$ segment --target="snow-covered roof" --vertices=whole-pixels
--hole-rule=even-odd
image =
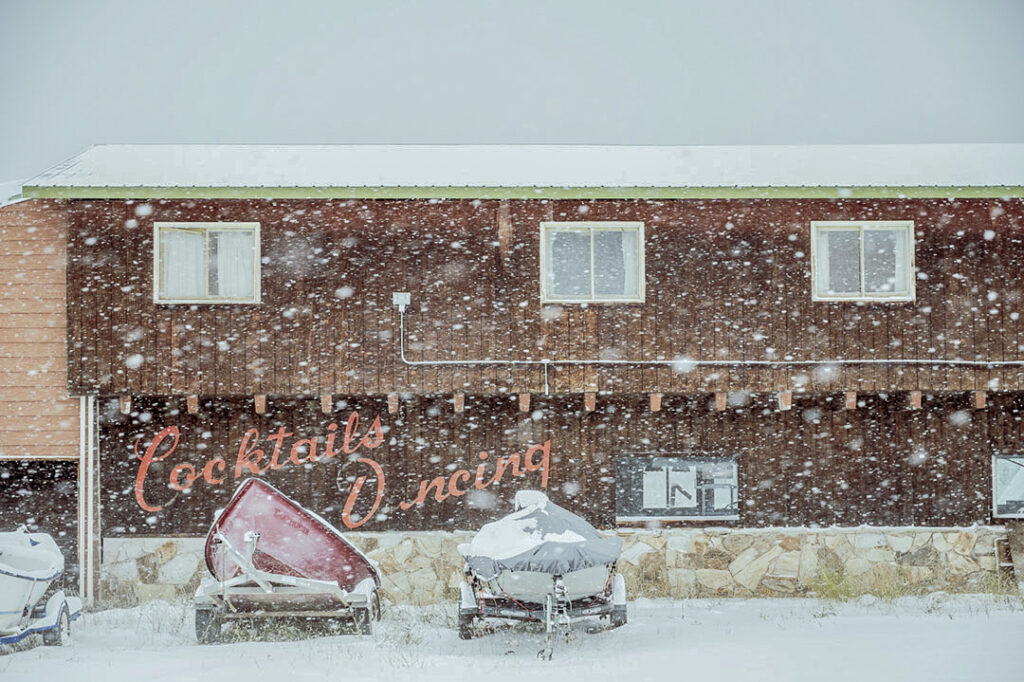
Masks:
[[[489,196],[503,193],[483,190],[518,190],[504,195],[536,196],[528,189],[570,190],[586,188],[614,190],[591,196],[631,196],[625,189],[656,190],[631,195],[655,196],[672,189],[801,188],[805,195],[813,188],[1002,188],[1007,196],[1019,196],[1024,184],[1024,144],[926,144],[916,145],[725,146],[443,145],[98,145],[24,183],[26,196],[343,196],[404,195],[380,190],[405,188],[408,196],[445,196],[445,188],[454,196]],[[410,193],[415,188],[435,190]]]
[[[12,181],[0,182],[0,207],[23,200],[21,194],[23,182],[19,181]]]

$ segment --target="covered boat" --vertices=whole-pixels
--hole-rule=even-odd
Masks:
[[[210,574],[200,585],[195,598],[197,639],[203,644],[219,641],[221,626],[226,620],[292,617],[345,620],[354,623],[361,633],[369,633],[381,612],[378,591],[381,582],[377,566],[322,517],[304,508],[264,481],[253,478],[243,482],[213,523],[206,539],[204,555]]]
[[[0,644],[12,644],[34,633],[42,633],[44,645],[62,645],[70,630],[70,623],[81,614],[81,601],[76,597],[69,596],[57,586],[64,571],[64,557],[52,537],[44,533],[30,533],[23,527],[13,532],[0,532]]]
[[[579,516],[553,503],[540,491],[521,491],[515,495],[515,512],[483,526],[470,543],[460,545],[459,550],[466,560],[466,580],[461,584],[459,634],[464,640],[473,636],[473,620],[487,617],[542,621],[548,631],[582,617],[608,617],[613,627],[626,623],[626,598],[623,578],[615,570],[622,544],[621,538],[605,536]]]

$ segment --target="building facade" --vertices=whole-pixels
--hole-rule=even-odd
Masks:
[[[1019,276],[1024,259],[1023,149],[947,148],[949,168],[989,159],[989,175],[943,175],[943,165],[877,182],[877,150],[830,150],[855,180],[822,187],[779,176],[804,150],[777,151],[773,161],[752,149],[723,185],[673,170],[692,150],[645,150],[645,175],[621,177],[615,149],[97,148],[26,186],[26,194],[52,202],[67,227],[66,334],[67,393],[84,400],[96,441],[95,541],[103,547],[97,579],[100,593],[149,597],[188,591],[201,571],[200,540],[241,479],[260,475],[353,536],[384,567],[386,592],[395,601],[441,600],[461,574],[456,544],[480,524],[507,512],[516,489],[544,489],[556,502],[627,539],[622,566],[634,594],[800,594],[837,579],[871,590],[894,584],[984,590],[998,582],[1010,526],[1023,516],[1024,305]],[[575,153],[576,163],[528,184],[511,175],[523,152],[540,168]],[[456,170],[474,158],[485,180],[465,180]],[[595,178],[585,160],[611,170]],[[908,164],[922,151],[901,150]]]

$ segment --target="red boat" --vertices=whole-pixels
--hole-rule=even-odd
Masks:
[[[195,620],[197,639],[202,643],[219,642],[222,624],[227,620],[293,617],[342,620],[353,623],[362,634],[370,634],[372,620],[379,620],[381,611],[379,597],[380,575],[374,563],[343,537],[341,533],[318,515],[304,508],[261,479],[249,479],[243,482],[212,525],[205,543],[205,560],[211,575],[202,582],[195,596]]]

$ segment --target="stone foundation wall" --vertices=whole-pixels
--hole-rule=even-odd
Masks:
[[[710,530],[643,532],[623,536],[626,542],[619,567],[633,596],[664,596],[677,597],[712,596],[748,597],[752,596],[886,594],[936,590],[989,591],[998,586],[995,540],[1006,536],[1003,527],[976,527],[957,529],[901,528]]]
[[[686,529],[618,531],[624,542],[619,570],[625,577],[629,597],[731,597],[803,595],[897,594],[930,590],[987,591],[999,586],[994,541],[1007,535],[999,525],[966,528]],[[472,532],[390,532],[386,533],[349,533],[345,535],[381,566],[384,596],[390,602],[422,604],[454,600],[464,565],[456,547],[472,538]],[[192,596],[206,568],[202,558],[202,538],[109,538],[104,540],[100,599],[105,602],[122,604],[152,599]]]

